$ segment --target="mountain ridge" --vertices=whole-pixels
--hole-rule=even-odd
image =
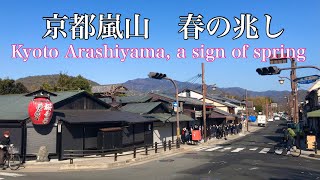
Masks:
[[[122,84],[127,87],[131,91],[136,93],[133,94],[142,93],[155,92],[167,94],[175,94],[175,89],[170,81],[152,79],[150,78],[137,78],[121,83],[117,84]],[[56,83],[59,77],[59,74],[55,74],[51,75],[47,75],[29,76],[15,80],[22,83],[27,87],[29,91],[33,91],[39,89],[43,83],[48,83],[51,85]],[[207,93],[210,95],[233,96],[239,99],[244,99],[246,89],[238,87],[231,87],[217,88],[216,90],[212,90],[214,86],[210,85],[207,88]],[[269,97],[276,102],[282,102],[286,101],[285,96],[290,96],[290,91],[281,91],[273,90],[261,91],[247,90],[248,96],[251,97],[256,97],[260,96]],[[202,89],[201,84],[187,82],[175,81],[178,87],[179,91],[181,91],[188,88],[189,89],[201,91]],[[299,91],[299,100],[303,101],[307,91]],[[92,80],[87,79],[93,87],[100,84]],[[284,98],[278,98],[282,96]]]

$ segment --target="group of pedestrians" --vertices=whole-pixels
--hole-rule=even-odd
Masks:
[[[210,125],[207,131],[207,134],[209,138],[215,138],[220,139],[224,137],[226,140],[227,138],[227,136],[231,134],[232,135],[238,134],[238,133],[242,132],[242,123],[234,124],[236,123],[232,123],[228,124],[212,125]]]
[[[184,127],[182,130],[181,136],[181,140],[183,144],[188,143],[190,143],[192,140],[192,131],[195,130],[201,130],[201,127],[197,125],[193,125],[195,126]]]
[[[227,139],[227,136],[230,135],[235,135],[241,132],[242,132],[242,127],[243,129],[242,123],[232,123],[228,124],[222,124],[216,125],[218,124],[210,125],[207,128],[207,136],[210,140],[212,138],[223,139],[221,138]],[[182,129],[181,136],[182,144],[189,143],[192,141],[192,131],[195,130],[199,130],[203,133],[204,130],[202,126],[195,125],[194,127],[190,126],[191,127],[185,127]]]

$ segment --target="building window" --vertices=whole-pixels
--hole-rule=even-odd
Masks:
[[[186,91],[186,97],[190,98],[190,91]]]

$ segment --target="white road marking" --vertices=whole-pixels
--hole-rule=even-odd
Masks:
[[[271,149],[269,148],[264,148],[258,153],[262,153],[265,154]]]
[[[251,151],[255,151],[259,148],[257,147],[249,149]]]
[[[253,168],[248,169],[250,170],[255,170],[260,168],[257,167],[253,167]]]
[[[208,148],[210,147],[198,147],[193,150],[200,151]]]
[[[222,148],[221,146],[219,146],[205,150],[206,151],[212,151]]]
[[[26,176],[24,174],[10,173],[4,172],[0,172],[0,176],[4,176],[13,177],[19,177]]]
[[[234,150],[230,152],[239,152],[245,149],[246,148],[237,148]]]
[[[282,154],[283,152],[283,150],[281,149],[275,149],[275,153],[278,154]]]
[[[224,148],[218,151],[223,152],[227,150],[231,150],[233,148],[231,147],[228,147]]]

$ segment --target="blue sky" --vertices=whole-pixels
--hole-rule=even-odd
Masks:
[[[48,74],[54,74],[62,72],[72,75],[82,75],[101,84],[119,83],[136,78],[145,78],[150,71],[164,72],[172,78],[181,81],[186,81],[201,72],[201,63],[205,61],[206,69],[206,84],[215,84],[219,87],[240,87],[258,91],[271,90],[290,90],[290,83],[286,82],[285,85],[279,85],[277,76],[259,76],[254,70],[259,67],[269,66],[269,63],[261,61],[252,57],[253,48],[279,48],[281,44],[291,48],[306,48],[306,61],[297,65],[311,65],[320,66],[319,59],[320,52],[318,43],[320,39],[318,32],[319,28],[320,6],[319,1],[297,1],[287,0],[279,1],[275,0],[263,1],[250,0],[244,1],[189,1],[182,0],[154,2],[143,0],[130,1],[96,0],[71,0],[65,1],[59,0],[27,1],[2,2],[0,9],[2,14],[2,24],[0,30],[0,78],[8,77],[15,79],[26,76]],[[133,18],[135,13],[141,14],[141,18],[150,18],[150,38],[146,40],[139,38],[116,40],[112,39],[96,40],[96,35],[88,40],[72,40],[70,31],[66,40],[60,36],[56,41],[49,38],[41,39],[46,31],[46,24],[42,17],[51,16],[54,12],[71,17],[75,13],[86,14],[113,13],[120,13],[123,27],[125,18]],[[239,39],[231,40],[236,34],[231,30],[228,35],[222,38],[217,38],[216,35],[210,36],[206,30],[200,34],[200,40],[183,40],[183,34],[178,32],[181,28],[178,24],[180,20],[178,16],[185,16],[189,13],[202,14],[205,25],[212,17],[223,16],[229,19],[233,28],[235,24],[234,17],[240,17],[240,13],[250,13],[259,19],[254,25],[259,29],[260,39],[248,40],[243,34]],[[127,59],[125,63],[115,59],[102,59],[98,60],[86,59],[63,59],[69,44],[74,44],[76,48],[84,47],[89,48],[100,48],[104,43],[112,47],[116,44],[127,48],[142,47],[165,48],[167,53],[171,53],[171,59],[167,61],[160,59]],[[60,59],[30,59],[26,62],[11,58],[12,51],[11,44],[22,44],[26,47],[34,48],[46,46],[58,48],[60,52]],[[213,62],[207,62],[203,59],[192,59],[190,49],[200,47],[201,43],[210,48],[219,47],[226,49],[226,59],[218,59]],[[279,38],[269,39],[265,33],[265,20],[264,14],[272,15],[271,29],[275,33],[284,27],[285,31]],[[233,59],[230,53],[233,48],[242,47],[243,44],[249,44],[248,59]],[[180,47],[187,48],[187,59],[179,59],[175,58],[176,49]],[[298,70],[298,76],[318,74],[316,70]],[[289,76],[289,71],[283,71],[280,76]],[[222,32],[225,25],[221,25],[218,32]],[[281,67],[287,67],[290,63],[279,65]],[[310,86],[303,85],[304,90]],[[67,24],[66,30],[71,27]]]

